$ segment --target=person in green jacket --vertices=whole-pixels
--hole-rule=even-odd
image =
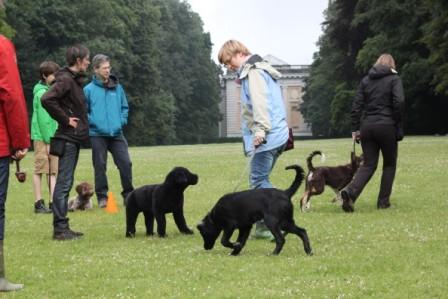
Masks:
[[[39,67],[40,73],[40,81],[34,86],[33,93],[33,111],[31,125],[31,138],[34,144],[35,162],[33,181],[35,200],[34,209],[35,213],[52,213],[52,198],[55,185],[58,166],[58,157],[49,154],[50,142],[50,138],[53,137],[58,126],[57,122],[51,118],[47,111],[42,107],[41,100],[42,95],[48,90],[55,78],[54,74],[61,67],[53,61],[43,61]],[[47,175],[47,180],[49,188],[50,208],[47,208],[42,198],[41,183],[43,174]]]

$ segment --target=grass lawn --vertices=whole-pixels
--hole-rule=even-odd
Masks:
[[[303,184],[294,197],[296,223],[308,231],[314,256],[306,257],[300,240],[294,235],[289,235],[280,256],[268,256],[275,244],[262,240],[249,240],[238,258],[229,256],[230,250],[217,243],[212,251],[204,251],[201,237],[195,227],[221,195],[233,191],[240,181],[240,189],[247,188],[246,160],[241,152],[241,143],[130,148],[135,186],[162,182],[166,174],[175,166],[184,166],[199,175],[199,184],[187,189],[185,205],[187,224],[196,231],[193,236],[184,236],[177,231],[171,214],[167,218],[167,238],[146,237],[142,214],[138,220],[136,239],[125,239],[125,216],[120,195],[121,190],[118,173],[110,156],[108,174],[110,187],[119,205],[119,214],[107,214],[96,206],[92,211],[69,213],[71,228],[86,233],[82,240],[59,242],[52,240],[52,215],[34,215],[32,181],[33,153],[29,154],[21,165],[28,173],[27,183],[17,183],[12,167],[7,204],[5,250],[7,276],[11,281],[25,283],[25,289],[16,293],[0,294],[1,298],[267,298],[448,298],[448,185],[447,181],[448,161],[448,137],[407,137],[399,145],[399,161],[390,210],[376,210],[376,202],[381,170],[377,172],[358,200],[353,214],[343,213],[341,207],[329,202],[334,193],[329,189],[322,195],[312,198],[312,209],[306,213],[299,212],[298,201],[304,190]],[[271,176],[272,183],[280,189],[288,188],[294,176],[294,171],[284,171],[286,165],[299,164],[306,168],[305,159],[311,151],[319,149],[326,153],[325,165],[338,165],[349,161],[352,140],[346,139],[296,141],[296,149],[285,153],[281,156]],[[76,173],[75,184],[85,180],[93,182],[90,150],[82,150]],[[317,157],[313,164],[322,165]]]

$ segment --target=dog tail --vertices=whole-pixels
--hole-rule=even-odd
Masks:
[[[291,200],[292,197],[296,192],[301,184],[304,178],[304,171],[302,167],[298,165],[290,165],[285,168],[286,170],[290,169],[294,169],[296,171],[296,175],[294,180],[291,185],[288,189],[284,191]]]
[[[321,151],[314,151],[308,156],[307,161],[307,166],[309,170],[310,171],[314,171],[315,169],[312,163],[312,160],[314,156],[319,155],[323,158],[320,160],[324,160],[325,158]]]

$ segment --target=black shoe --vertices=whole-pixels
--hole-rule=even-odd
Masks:
[[[346,190],[342,190],[341,192],[341,196],[343,200],[342,207],[342,208],[345,212],[350,213],[354,212],[354,206],[353,201],[350,197],[350,196]]]
[[[38,214],[39,213],[47,214],[52,213],[52,210],[51,210],[46,207],[43,199],[41,199],[36,202],[35,203],[34,208],[34,212]]]
[[[53,239],[55,240],[59,240],[61,241],[78,239],[82,237],[84,233],[72,231],[71,229],[64,229],[66,230],[59,231],[55,231],[53,235]]]

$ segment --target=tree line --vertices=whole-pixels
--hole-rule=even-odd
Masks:
[[[53,60],[62,66],[65,65],[65,51],[67,47],[76,43],[83,44],[89,48],[92,56],[99,53],[107,54],[111,59],[114,74],[118,76],[127,94],[130,108],[129,121],[125,132],[130,145],[174,144],[181,143],[199,143],[211,140],[217,137],[218,133],[220,91],[219,82],[220,67],[211,60],[211,50],[212,46],[209,34],[203,32],[203,24],[198,14],[192,11],[188,3],[177,0],[81,0],[74,1],[58,0],[6,0],[2,9],[0,2],[0,32],[13,40],[17,50],[18,61],[29,109],[31,109],[32,89],[39,77],[38,68],[40,63],[45,60]]]
[[[130,118],[125,133],[131,145],[143,145],[187,143],[200,143],[215,139],[218,135],[220,89],[219,85],[220,67],[210,58],[212,44],[208,33],[204,33],[201,19],[186,2],[178,0],[82,0],[75,1],[55,0],[7,0],[0,9],[0,32],[13,39],[18,52],[18,60],[28,104],[31,109],[32,89],[38,78],[38,67],[41,61],[51,59],[64,66],[65,49],[76,42],[86,45],[93,55],[103,53],[111,57],[114,72],[125,87],[130,105]],[[315,54],[306,87],[301,111],[306,121],[311,124],[313,135],[329,137],[346,136],[350,131],[350,106],[359,82],[382,52],[391,53],[396,60],[398,70],[404,84],[406,100],[405,133],[410,134],[448,134],[448,118],[444,116],[448,109],[448,2],[443,0],[332,0],[326,10],[323,31],[318,43],[319,49]]]
[[[390,53],[395,58],[399,74],[403,82],[406,100],[405,117],[405,134],[448,134],[448,48],[448,1],[444,0],[335,0],[329,2],[323,25],[323,33],[318,41],[319,51],[315,54],[305,90],[304,101],[301,107],[305,120],[312,125],[313,136],[346,136],[350,129],[350,117],[351,103],[359,82],[376,60],[381,53]]]

